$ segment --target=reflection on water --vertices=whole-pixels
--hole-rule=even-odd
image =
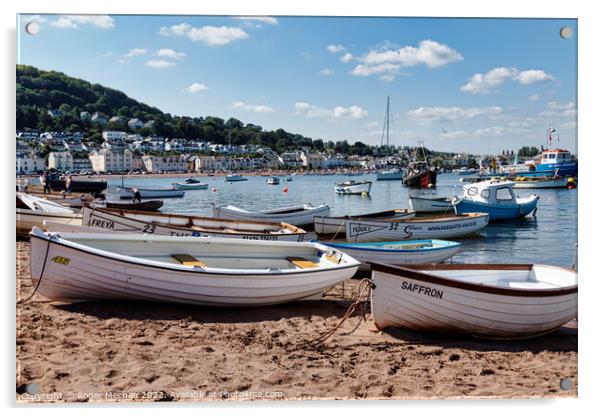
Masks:
[[[267,185],[264,177],[249,177],[249,181],[226,183],[223,177],[206,177],[201,179],[209,184],[209,190],[186,191],[185,197],[180,199],[166,199],[162,211],[194,214],[211,216],[211,203],[222,205],[235,205],[249,210],[264,209],[310,202],[314,204],[327,203],[331,208],[331,215],[357,214],[397,208],[409,208],[408,199],[409,194],[428,197],[461,195],[463,183],[459,183],[459,177],[452,174],[443,174],[438,176],[438,187],[431,189],[410,189],[402,187],[399,181],[377,181],[374,174],[363,177],[373,181],[370,198],[357,195],[334,195],[334,184],[349,178],[342,176],[294,176],[292,182],[287,182],[279,186]],[[530,216],[521,220],[504,223],[492,223],[477,236],[461,239],[464,244],[463,251],[453,258],[453,262],[482,263],[542,263],[570,267],[575,263],[577,235],[577,190],[556,189],[516,190],[519,197],[535,193],[540,196],[536,218]],[[125,185],[168,187],[178,178],[147,178],[143,177],[125,178]],[[121,186],[121,177],[108,181],[112,186]],[[284,187],[288,187],[288,192],[283,192]],[[212,186],[216,188],[216,192],[211,191]]]

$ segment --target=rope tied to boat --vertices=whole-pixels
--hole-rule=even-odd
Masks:
[[[356,309],[360,308],[361,315],[360,319],[353,329],[342,334],[344,337],[353,334],[359,327],[362,322],[368,322],[365,313],[366,310],[365,305],[370,298],[369,296],[371,291],[375,286],[373,282],[368,278],[364,278],[360,282],[355,300],[349,307],[336,326],[319,336],[304,342],[296,346],[295,349],[302,348],[306,346],[316,347],[323,343],[332,336],[333,336],[346,320],[352,316]]]
[[[31,300],[36,293],[41,283],[44,273],[49,253],[51,242],[54,236],[52,233],[49,237],[47,244],[46,251],[42,268],[38,281],[33,291],[26,299],[18,301],[17,304],[18,305],[24,304]]]

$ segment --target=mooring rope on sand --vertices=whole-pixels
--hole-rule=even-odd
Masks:
[[[361,318],[351,331],[341,334],[345,336],[353,334],[359,327],[362,321],[366,322],[365,309],[364,305],[369,299],[365,292],[369,293],[374,287],[374,285],[370,279],[364,278],[360,282],[356,299],[349,307],[337,325],[328,331],[312,339],[297,345],[294,349],[298,349],[307,346],[311,346],[316,347],[324,342],[334,334],[350,316],[352,316],[356,309],[360,307],[361,313]]]
[[[20,305],[25,303],[32,299],[33,297],[36,293],[39,287],[43,277],[49,252],[52,237],[50,238],[49,238],[47,246],[43,264],[39,279],[33,291],[26,299],[18,301],[16,305]]]

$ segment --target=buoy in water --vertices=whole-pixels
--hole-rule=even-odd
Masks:
[[[289,189],[287,188],[289,187],[284,187],[282,191],[285,193],[287,193]]]
[[[568,178],[567,183],[567,188],[570,189],[574,189],[576,187],[576,183],[575,179],[571,177],[572,178]]]
[[[212,192],[217,192],[217,188],[216,187],[212,187]]]
[[[369,193],[364,191],[365,192],[362,192],[361,196],[364,197],[368,197],[369,195]]]
[[[432,182],[431,184],[430,182],[427,187],[430,188],[434,187],[433,186]]]

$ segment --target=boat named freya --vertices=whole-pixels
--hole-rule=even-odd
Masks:
[[[400,267],[371,262],[373,288],[371,303],[373,320],[378,328],[401,327],[422,331],[463,333],[479,337],[501,339],[517,339],[534,337],[553,331],[577,316],[577,275],[575,271],[542,265],[497,264],[453,264],[415,265]]]
[[[313,216],[328,216],[330,213],[330,207],[326,204],[315,206],[310,203],[299,205],[266,210],[250,211],[233,206],[218,206],[212,203],[212,211],[215,218],[237,219],[258,221],[279,222],[283,222],[298,226],[313,225]]]
[[[463,186],[464,192],[462,197],[455,197],[452,202],[455,210],[458,214],[475,213],[477,212],[488,213],[491,221],[509,220],[514,219],[521,218],[528,215],[536,209],[539,197],[535,194],[525,198],[518,197],[513,190],[514,182],[505,180],[491,180],[475,183]]]
[[[256,306],[277,304],[311,298],[353,276],[359,267],[359,262],[338,250],[315,243],[278,242],[184,237],[175,239],[168,236],[89,234],[70,234],[63,236],[34,228],[31,233],[31,252],[30,261],[33,286],[39,285],[38,292],[49,299],[63,301],[115,299],[131,299],[212,306]]]
[[[380,220],[376,219],[366,220],[346,220],[346,236],[347,242],[359,242],[392,241],[416,239],[439,239],[458,238],[478,232],[487,226],[489,221],[489,215],[485,213],[473,213],[457,215],[445,215],[434,217],[418,217],[406,219]]]

